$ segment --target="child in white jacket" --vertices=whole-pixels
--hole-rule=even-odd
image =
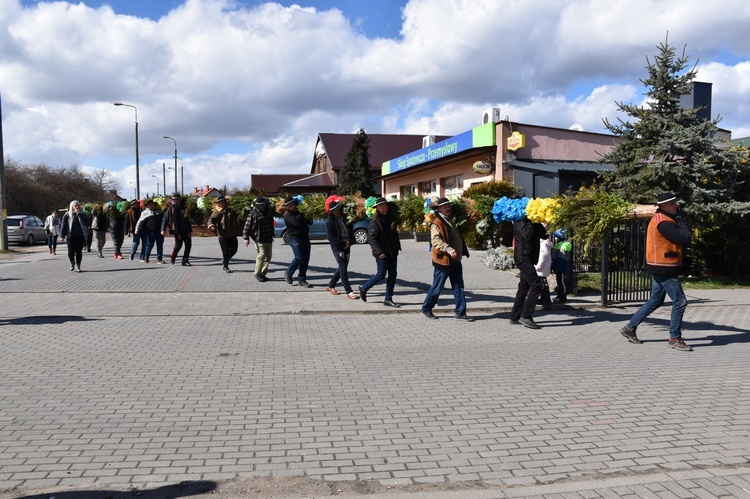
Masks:
[[[549,238],[545,238],[540,240],[540,249],[539,258],[535,268],[542,281],[542,290],[539,298],[539,302],[542,306],[544,310],[549,309],[551,305],[551,300],[550,291],[547,279],[551,272],[552,258],[552,253],[553,245]]]

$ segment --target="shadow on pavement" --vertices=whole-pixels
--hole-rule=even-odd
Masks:
[[[79,322],[101,320],[96,318],[90,318],[79,316],[31,316],[27,317],[7,318],[0,318],[0,325],[40,325],[63,324],[67,322]]]
[[[18,499],[49,499],[53,497],[57,499],[123,499],[127,497],[138,497],[144,499],[152,499],[175,498],[184,497],[207,493],[216,490],[217,486],[216,482],[210,481],[185,481],[177,484],[159,487],[155,489],[142,489],[123,491],[99,490],[82,490],[68,491],[20,496]]]

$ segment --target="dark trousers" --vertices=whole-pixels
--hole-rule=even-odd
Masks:
[[[68,255],[70,264],[79,267],[81,263],[82,259],[82,254],[85,243],[85,239],[82,235],[78,237],[70,237],[67,239]]]
[[[175,233],[174,236],[175,244],[172,252],[170,258],[171,262],[175,261],[178,254],[182,248],[184,243],[185,251],[182,258],[182,263],[185,263],[189,261],[189,258],[192,244],[191,233],[183,234],[179,234]]]
[[[531,318],[535,309],[536,304],[543,288],[543,284],[541,279],[536,272],[535,266],[529,262],[516,263],[520,274],[520,278],[518,287],[510,317],[511,320],[517,320],[522,317],[525,318]]]
[[[367,291],[387,277],[385,295],[384,300],[392,300],[394,290],[397,276],[397,257],[387,257],[383,259],[376,258],[377,271],[362,287],[363,291]]]
[[[351,293],[353,291],[348,278],[348,265],[350,257],[350,250],[341,251],[337,250],[333,250],[333,255],[336,260],[338,267],[334,274],[329,282],[328,287],[335,288],[339,280],[340,279],[344,288],[347,293]]]
[[[299,268],[298,282],[304,282],[306,279],[306,273],[308,268],[311,251],[311,244],[309,240],[305,240],[289,237],[289,244],[293,252],[294,257],[286,271],[286,275],[291,277]]]
[[[93,232],[92,230],[89,226],[87,229],[87,233],[85,247],[88,253],[89,251],[90,253],[93,239]]]
[[[163,257],[163,246],[164,236],[157,232],[149,232],[144,235],[145,241],[143,245],[145,249],[145,259],[147,260],[150,258],[151,252],[155,244],[157,250],[157,261],[161,261]]]
[[[223,237],[219,236],[218,239],[222,254],[222,262],[223,268],[228,268],[229,262],[233,256],[237,253],[238,249],[238,237]]]

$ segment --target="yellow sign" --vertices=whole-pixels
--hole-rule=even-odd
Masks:
[[[480,175],[486,175],[490,172],[492,168],[492,164],[486,161],[476,161],[473,165],[473,171]]]
[[[515,131],[507,138],[506,142],[506,146],[507,150],[514,151],[514,152],[521,148],[525,147],[525,135]]]

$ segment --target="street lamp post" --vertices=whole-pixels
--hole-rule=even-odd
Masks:
[[[181,190],[184,195],[184,164],[182,158],[177,157],[180,161],[181,166],[180,167],[180,178]]]
[[[177,144],[175,139],[169,136],[165,136],[162,138],[172,140],[174,143],[174,160],[175,182],[174,180],[175,186],[175,192],[179,192],[177,190],[177,157],[178,159],[177,152]]]
[[[130,180],[129,184],[134,185],[134,192],[135,198],[133,199],[138,199],[137,186],[131,181]]]
[[[164,193],[166,197],[166,166],[164,162],[163,163],[163,176],[162,181],[163,179],[162,185],[164,185]]]
[[[151,175],[152,177],[157,179],[157,198],[159,195],[159,177],[156,175]]]
[[[135,113],[135,139],[136,161],[136,181],[135,185],[136,193],[136,199],[140,199],[140,191],[139,168],[139,142],[138,125],[137,110],[136,106],[122,103],[123,102],[115,102],[114,105],[117,106],[121,106],[130,107],[134,109]]]

